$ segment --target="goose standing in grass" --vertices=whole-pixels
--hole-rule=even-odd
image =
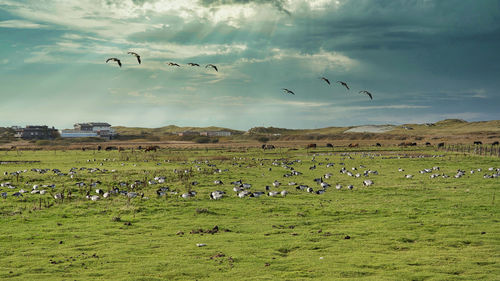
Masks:
[[[108,58],[106,61],[107,64],[109,61],[113,61],[117,62],[117,63],[119,66],[120,67],[122,66],[121,61],[117,58]]]
[[[210,199],[216,200],[220,199],[224,196],[225,192],[223,191],[215,191],[210,193]]]
[[[347,189],[348,188],[350,190],[351,190],[355,187],[352,185],[348,185]]]
[[[288,193],[288,191],[286,190],[282,190],[281,192],[281,196],[283,197],[287,197],[286,196]]]
[[[371,180],[364,180],[363,183],[363,185],[368,186],[369,186],[373,185],[373,181]]]
[[[277,196],[279,193],[278,191],[270,191],[268,194],[268,196],[273,197]]]
[[[338,190],[342,189],[342,185],[340,184],[336,184],[336,189]]]

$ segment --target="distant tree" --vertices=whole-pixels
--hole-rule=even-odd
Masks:
[[[269,138],[265,136],[260,136],[262,137],[258,137],[257,140],[262,143],[267,143],[269,140]]]
[[[197,143],[209,143],[211,141],[209,137],[198,137],[193,140]]]

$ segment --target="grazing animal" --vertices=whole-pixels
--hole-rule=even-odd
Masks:
[[[492,145],[499,145],[499,141],[496,141],[491,144]]]
[[[106,61],[107,64],[109,61],[113,61],[117,62],[117,63],[119,66],[120,67],[122,66],[121,61],[117,58],[108,58]]]
[[[134,52],[128,52],[128,54],[134,55],[136,58],[139,64],[141,64],[141,62],[140,55]]]
[[[341,84],[343,86],[348,90],[350,89],[346,82],[341,81],[337,81],[337,83]]]
[[[152,152],[150,151],[156,152],[159,147],[157,146],[150,146],[148,147],[143,151],[148,152]]]
[[[472,144],[477,145],[482,145],[482,142],[480,141],[474,141],[474,143]]]
[[[331,85],[330,81],[325,77],[321,77],[320,79],[325,81],[328,85]]]
[[[268,145],[264,144],[262,145],[262,149],[275,149],[275,146],[274,145],[266,144]]]
[[[357,143],[351,143],[347,146],[351,148],[359,147],[359,144]]]
[[[312,144],[308,144],[306,147],[306,149],[312,148],[316,148],[318,146],[314,143],[310,143]]]
[[[328,144],[327,142],[326,147],[333,148],[334,147],[333,144],[329,143]]]
[[[216,65],[210,64],[208,64],[204,67],[206,68],[210,67],[213,68],[217,73],[218,71],[218,69]]]
[[[376,147],[381,147],[381,144],[380,143],[376,143]]]
[[[438,143],[437,147],[439,148],[444,147],[445,143],[443,142],[439,143]]]
[[[425,144],[426,146],[430,146],[432,144],[430,142],[426,142]]]
[[[282,89],[284,92],[285,93],[294,95],[296,94],[292,91],[286,88],[282,88]]]
[[[363,94],[365,94],[369,96],[371,100],[373,99],[372,94],[369,92],[365,90],[363,90],[358,93]]]

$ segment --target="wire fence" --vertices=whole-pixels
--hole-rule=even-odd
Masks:
[[[487,156],[500,157],[500,146],[498,145],[470,145],[458,144],[455,144],[451,145],[445,145],[437,148],[440,150],[444,150],[450,152],[454,152],[465,153],[474,155]]]

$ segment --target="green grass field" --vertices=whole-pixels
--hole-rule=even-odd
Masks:
[[[278,149],[273,151],[250,150],[182,150],[164,149],[155,153],[134,152],[44,151],[0,152],[0,161],[41,161],[34,163],[11,162],[0,165],[0,183],[10,182],[15,188],[1,187],[0,192],[7,192],[7,198],[0,198],[0,279],[11,280],[338,280],[500,280],[500,214],[495,192],[500,186],[500,178],[483,178],[484,174],[493,174],[489,167],[500,168],[500,158],[493,158],[447,154],[442,157],[417,157],[443,154],[430,150],[351,152],[320,149],[315,151]],[[89,184],[98,180],[102,182],[98,187],[106,191],[126,181],[128,186],[119,189],[131,191],[129,185],[137,180],[146,183],[137,185],[133,190],[145,196],[131,199],[121,194],[94,202],[85,198],[86,191],[96,194]],[[237,198],[230,182],[240,180],[252,184],[251,191],[265,191],[266,184],[276,191],[289,190],[287,197]],[[306,184],[318,191],[319,185],[312,180],[331,172],[332,177],[324,180],[332,185],[321,195],[299,190],[288,182]],[[343,167],[354,173],[370,170],[379,172],[356,178],[338,172]],[[158,198],[156,191],[161,185],[179,193]],[[209,192],[222,189],[228,195],[220,200],[209,200]],[[304,174],[286,178],[282,176],[290,171],[281,164],[285,163]],[[67,175],[57,175],[51,171],[41,175],[32,168],[59,169]],[[165,184],[150,185],[146,182],[157,176],[165,176]],[[45,195],[29,194],[34,184],[48,191]],[[190,189],[198,192],[194,198],[184,199],[179,196]],[[72,192],[71,198],[55,200],[53,194]],[[423,174],[419,170],[439,166],[441,170]],[[450,178],[429,178],[432,173],[447,174]],[[19,198],[11,195],[21,189],[29,191]],[[458,168],[466,171],[462,178],[454,178]],[[367,179],[373,180],[373,186],[364,187],[361,182]],[[68,174],[71,167],[78,168],[72,179]],[[87,187],[77,187],[75,182],[85,181]],[[283,184],[277,188],[271,186],[276,179]],[[217,186],[212,182],[218,178],[225,183]],[[338,182],[344,186],[340,191],[334,187]],[[471,174],[469,170],[478,168],[483,171]],[[214,168],[229,170],[214,174]],[[56,184],[55,188],[41,187],[45,184]],[[215,226],[219,226],[217,233],[209,233]],[[28,170],[16,176],[9,173]],[[93,172],[81,168],[100,168]],[[352,191],[345,187],[350,184],[355,185]],[[410,180],[404,177],[408,174],[415,175]],[[192,180],[200,184],[191,186]],[[333,168],[325,165],[334,162]]]

